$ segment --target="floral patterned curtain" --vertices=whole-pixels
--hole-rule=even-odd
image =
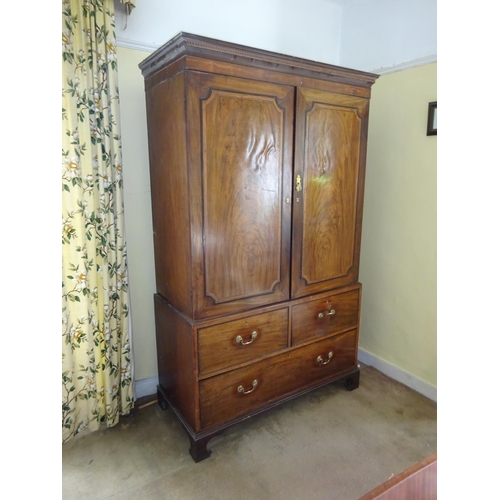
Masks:
[[[62,419],[63,443],[84,430],[97,430],[103,421],[109,427],[117,423],[120,415],[127,414],[134,406],[130,341],[126,250],[124,226],[121,148],[113,0],[62,0],[62,9],[62,210]]]

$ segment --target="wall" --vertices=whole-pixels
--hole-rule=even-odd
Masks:
[[[115,0],[116,33],[119,43],[127,44],[141,43],[152,48],[161,46],[181,31],[286,54],[338,65],[339,60],[342,2],[331,0],[255,0],[248,2],[229,0],[213,0],[209,2],[204,0],[151,0],[138,2],[137,6],[126,21],[123,6]]]
[[[139,381],[157,376],[156,347],[153,302],[155,287],[151,202],[148,151],[144,83],[138,64],[148,56],[147,52],[118,47],[117,54],[119,73],[120,105],[120,115],[122,143],[125,219],[129,272],[132,330],[132,341],[134,357],[135,379]],[[146,393],[155,393],[154,383]],[[143,396],[140,382],[136,389]]]
[[[340,65],[361,70],[378,72],[381,68],[388,68],[411,61],[418,60],[425,62],[435,61],[437,56],[437,0],[361,0],[347,0],[343,6],[340,58]]]
[[[411,374],[417,389],[432,398],[436,398],[437,371],[436,340],[437,335],[436,290],[436,216],[437,136],[426,136],[428,102],[437,101],[437,62],[381,76],[373,86],[368,143],[366,183],[360,271],[360,280],[364,285],[360,335],[360,357],[398,378]]]

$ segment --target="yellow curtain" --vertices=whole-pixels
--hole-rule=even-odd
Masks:
[[[62,0],[62,9],[62,291],[62,419],[63,443],[84,430],[97,430],[103,421],[108,427],[117,424],[119,417],[133,409],[132,366],[128,312],[127,256],[124,229],[121,147],[119,124],[119,109],[113,0]]]

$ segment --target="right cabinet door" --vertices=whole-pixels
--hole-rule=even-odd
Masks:
[[[292,267],[292,297],[296,298],[356,282],[358,278],[362,215],[368,115],[368,99],[305,88],[297,88],[293,214]]]

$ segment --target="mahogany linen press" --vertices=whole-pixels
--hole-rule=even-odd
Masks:
[[[234,424],[332,381],[342,381],[349,391],[358,387],[360,370],[357,359],[361,288],[358,278],[370,91],[377,75],[283,55],[181,32],[140,64],[145,81],[151,184],[156,281],[155,312],[159,380],[158,397],[162,409],[170,406],[190,437],[190,454],[196,462],[209,457],[208,441]]]

